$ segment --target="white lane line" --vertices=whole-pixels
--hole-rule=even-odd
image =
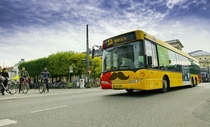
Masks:
[[[0,127],[2,126],[6,126],[12,124],[16,124],[18,122],[13,120],[7,119],[3,119],[1,120],[0,121]]]
[[[64,105],[56,107],[55,107],[43,109],[39,110],[33,111],[30,113],[34,113],[46,111],[55,109],[62,108],[66,107],[68,105]]]

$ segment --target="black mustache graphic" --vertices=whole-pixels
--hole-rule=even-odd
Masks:
[[[116,80],[114,79],[118,78],[122,80],[126,80],[129,79],[129,74],[127,77],[121,72],[117,72],[119,73],[112,73],[111,77],[108,79],[112,80]]]

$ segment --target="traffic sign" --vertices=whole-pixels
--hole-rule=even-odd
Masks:
[[[73,73],[73,68],[70,64],[69,73]]]

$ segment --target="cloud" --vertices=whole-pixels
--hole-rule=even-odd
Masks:
[[[109,0],[88,0],[84,2],[83,0],[46,0],[42,1],[32,0],[14,0],[10,1],[6,0],[0,0],[0,61],[4,61],[9,66],[11,66],[22,58],[29,60],[47,56],[58,51],[69,51],[82,52],[86,50],[86,26],[88,23],[89,33],[89,47],[96,45],[101,45],[103,40],[116,35],[137,29],[141,29],[163,40],[179,39],[184,44],[184,51],[188,52],[193,51],[199,48],[207,51],[209,46],[208,42],[209,30],[209,21],[210,5],[207,0],[196,1],[186,0],[121,0],[117,1]]]

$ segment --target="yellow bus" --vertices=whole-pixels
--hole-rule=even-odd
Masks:
[[[116,90],[120,89],[124,89],[128,92],[132,92],[135,90],[152,90],[159,89],[163,92],[167,92],[171,87],[176,87],[190,85],[188,86],[194,87],[198,84],[201,83],[200,70],[198,61],[189,55],[175,48],[169,44],[156,38],[141,30],[136,30],[109,38],[103,41],[103,46],[102,44],[103,52],[102,62],[101,89],[112,89]]]

